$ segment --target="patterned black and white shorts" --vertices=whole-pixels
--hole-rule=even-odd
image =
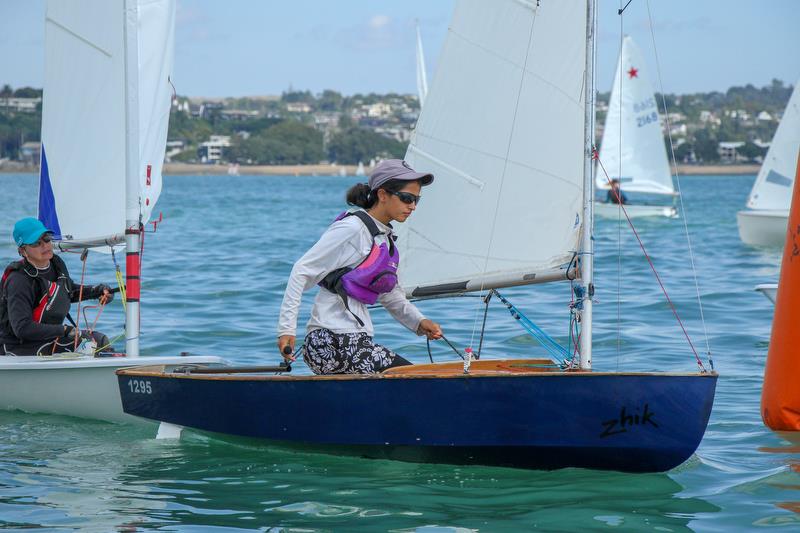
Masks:
[[[305,338],[303,353],[304,360],[310,369],[316,374],[361,374],[378,373],[390,367],[408,365],[412,363],[385,347],[373,343],[373,338],[365,333],[348,333],[338,334],[326,329],[318,329],[309,333]]]

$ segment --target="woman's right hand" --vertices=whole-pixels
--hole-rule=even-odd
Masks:
[[[425,336],[431,340],[435,340],[439,339],[443,337],[443,333],[439,324],[429,319],[423,319],[420,323],[418,327],[417,334],[421,336]]]
[[[286,361],[293,362],[297,359],[294,355],[296,341],[296,337],[292,335],[283,335],[278,338],[278,345],[279,351],[281,355]],[[286,350],[286,347],[289,347],[289,350]]]

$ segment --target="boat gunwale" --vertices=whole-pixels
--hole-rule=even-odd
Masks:
[[[222,372],[218,374],[196,374],[177,372],[167,372],[160,366],[140,367],[118,369],[115,373],[119,376],[199,380],[210,381],[365,381],[415,379],[461,379],[506,378],[555,377],[621,377],[626,376],[635,377],[683,377],[716,378],[720,375],[716,371],[704,372],[603,372],[576,370],[563,371],[543,370],[519,371],[495,371],[480,370],[469,373],[457,372],[439,372],[391,374],[342,374],[320,375],[251,374],[227,375]]]
[[[0,371],[67,370],[116,367],[125,368],[147,367],[178,366],[201,364],[226,364],[227,360],[221,356],[205,355],[173,356],[107,357],[98,357],[81,354],[74,354],[74,356],[0,356]],[[159,361],[147,361],[150,359],[156,359]]]

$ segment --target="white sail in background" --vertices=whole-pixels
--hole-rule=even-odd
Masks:
[[[436,182],[422,190],[425,205],[400,227],[401,280],[409,293],[446,292],[523,284],[564,277],[563,266],[570,261],[579,244],[583,193],[585,26],[587,1],[577,0],[542,3],[514,0],[495,1],[459,0],[433,83],[412,136],[406,159],[416,170],[435,173]]]
[[[674,188],[669,166],[657,105],[642,54],[630,36],[624,36],[603,133],[599,157],[608,176],[598,167],[595,175],[597,189],[609,189],[609,179],[619,179],[624,191],[657,194],[674,194]]]
[[[138,174],[140,182],[138,202],[142,223],[147,221],[159,195],[172,91],[169,81],[173,61],[175,0],[50,0],[47,5],[45,39],[45,72],[42,129],[42,162],[40,174],[39,217],[64,240],[91,245],[118,243],[124,239],[126,212],[126,102],[134,102],[138,109]],[[131,15],[128,25],[129,42],[137,43],[138,68],[133,80],[125,77],[125,45],[126,5]]]
[[[794,89],[760,170],[747,202],[747,207],[753,209],[776,210],[789,210],[796,168],[798,149],[800,145],[800,98],[800,80],[795,85]]]
[[[176,5],[174,0],[137,0],[139,20],[138,49],[139,66],[138,70],[139,138],[140,151],[139,157],[140,206],[142,223],[147,223],[162,189],[162,171],[165,155],[171,106],[174,90],[170,80],[173,70]]]
[[[428,90],[426,67],[425,62],[420,32],[418,22],[416,28],[417,43],[416,50],[416,61],[417,87],[420,106],[421,107],[426,97]]]

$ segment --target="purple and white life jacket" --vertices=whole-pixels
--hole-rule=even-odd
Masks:
[[[365,212],[360,210],[353,212],[345,212],[338,216],[334,222],[341,220],[351,215],[357,216],[368,229],[373,239],[372,247],[366,258],[360,263],[354,267],[344,267],[333,271],[326,275],[318,285],[342,297],[345,307],[351,312],[363,327],[363,321],[349,309],[347,297],[351,297],[365,304],[374,304],[379,296],[394,289],[397,284],[397,270],[399,263],[399,252],[393,241],[393,236],[387,236],[386,240],[379,244],[375,241],[378,235],[385,235],[378,228],[376,222]]]

